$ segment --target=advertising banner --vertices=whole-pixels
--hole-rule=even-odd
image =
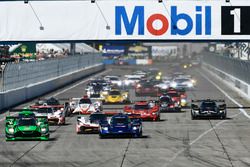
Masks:
[[[103,46],[102,50],[103,56],[123,56],[125,51],[125,50],[124,46]]]
[[[101,40],[144,40],[157,41],[161,40],[166,41],[200,40],[204,41],[209,40],[250,40],[250,0],[231,0],[229,4],[225,1],[211,0],[207,1],[185,0],[168,1],[164,0],[161,4],[156,0],[149,0],[145,1],[137,0],[130,1],[124,0],[111,0],[95,1],[95,4],[88,1],[29,1],[27,4],[22,1],[2,1],[0,4],[0,42],[13,41],[68,41]]]

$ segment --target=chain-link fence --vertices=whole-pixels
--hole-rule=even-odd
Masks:
[[[102,63],[102,61],[101,54],[86,54],[82,55],[72,56],[60,59],[52,59],[43,61],[29,62],[22,62],[17,64],[11,63],[12,64],[7,64],[2,75],[1,90],[1,91],[5,91],[17,88],[26,86],[47,80],[56,77],[85,68],[91,66]]]
[[[226,73],[231,75],[249,84],[250,84],[250,62],[246,61],[239,60],[234,58],[227,57],[220,54],[210,53],[206,53],[205,55],[204,53],[203,60],[204,62],[213,66],[225,72]]]

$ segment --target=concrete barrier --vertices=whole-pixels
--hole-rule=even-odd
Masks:
[[[226,85],[227,85],[238,92],[240,95],[250,100],[250,85],[247,83],[219,69],[209,64],[203,63],[202,68],[206,71],[210,73],[210,74],[214,76]]]
[[[7,109],[14,106],[26,101],[30,100],[34,98],[50,92],[78,80],[98,72],[103,71],[105,67],[104,66],[103,64],[99,64],[94,66],[85,68],[80,70],[63,75],[59,77],[54,78],[41,82],[33,84],[31,84],[21,88],[15,89],[1,93],[0,94],[0,110]]]

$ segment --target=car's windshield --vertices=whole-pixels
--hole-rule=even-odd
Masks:
[[[216,103],[214,102],[202,102],[201,107],[202,108],[215,108],[216,107]]]
[[[80,99],[79,104],[91,104],[91,100],[86,98],[87,99]]]
[[[129,118],[125,117],[114,117],[116,118],[112,118],[111,122],[114,124],[128,124],[129,120]]]
[[[167,103],[171,102],[171,98],[169,97],[161,97],[160,100],[162,102],[167,102]]]
[[[175,79],[174,81],[178,83],[189,82],[191,80],[187,79]]]
[[[89,116],[90,121],[97,121],[106,120],[107,118],[108,117],[104,114],[92,114],[91,116],[90,114],[90,118]]]
[[[53,114],[53,109],[51,108],[39,108],[37,111],[37,113],[42,114]]]
[[[171,97],[179,97],[179,94],[177,93],[166,93]]]
[[[35,118],[25,117],[23,117],[18,120],[18,125],[21,126],[35,126],[36,125],[36,121]]]
[[[109,95],[120,95],[122,94],[118,91],[111,91],[110,90]]]
[[[137,110],[148,110],[150,108],[148,104],[144,105],[134,105],[134,109]]]

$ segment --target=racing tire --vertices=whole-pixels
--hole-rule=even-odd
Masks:
[[[99,138],[102,139],[103,139],[107,136],[100,134],[99,134]]]
[[[191,119],[193,120],[197,119],[197,117],[191,113]]]

